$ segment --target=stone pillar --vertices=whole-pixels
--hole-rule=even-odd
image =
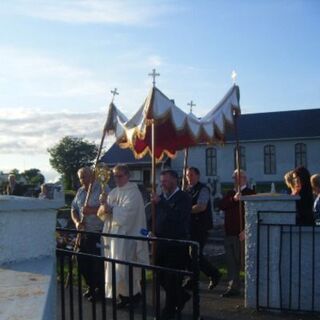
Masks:
[[[56,265],[55,252],[56,242],[55,237],[56,217],[57,209],[63,206],[63,199],[55,200],[44,200],[33,198],[9,196],[0,196],[0,306],[1,314],[0,318],[7,319],[55,319],[56,297]]]
[[[263,287],[266,283],[266,279],[258,279],[257,258],[257,249],[258,240],[257,236],[258,218],[261,222],[268,223],[273,223],[278,225],[285,224],[295,225],[296,220],[295,211],[295,201],[300,197],[280,194],[259,194],[250,196],[242,196],[241,199],[245,204],[245,228],[246,232],[245,255],[245,307],[257,308],[257,281],[259,281],[260,290],[259,299],[264,300],[267,293],[263,293]],[[269,273],[272,277],[269,294],[271,298],[270,304],[276,305],[280,302],[279,295],[279,274],[277,271],[278,265],[269,264]],[[271,241],[272,250],[270,252],[272,261],[272,256],[277,257],[279,254],[279,247],[272,245],[279,243],[280,231],[280,227],[277,227],[269,234]],[[260,244],[260,253],[266,256],[266,243]],[[263,258],[264,264],[259,264],[260,268],[265,268],[268,260]],[[269,232],[264,230],[260,232]]]

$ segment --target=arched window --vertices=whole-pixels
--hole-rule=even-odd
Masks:
[[[267,145],[265,146],[264,147],[264,173],[267,174],[276,174],[276,149],[274,145]]]
[[[240,169],[246,170],[246,156],[245,151],[246,151],[245,147],[241,146],[239,148],[239,159]],[[238,149],[234,148],[234,168],[237,169],[237,150]]]
[[[295,167],[302,166],[308,167],[307,166],[307,149],[306,144],[302,143],[298,143],[296,144],[295,145]]]
[[[206,151],[206,175],[209,176],[213,176],[217,175],[217,153],[215,148],[207,148]]]

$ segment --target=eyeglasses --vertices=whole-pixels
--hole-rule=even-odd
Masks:
[[[114,174],[114,177],[117,178],[122,178],[126,175],[122,174]]]

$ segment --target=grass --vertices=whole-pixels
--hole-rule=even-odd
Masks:
[[[222,272],[222,279],[223,279],[227,280],[227,276],[228,274],[226,265],[223,265],[218,268],[220,272],[221,274]],[[244,271],[240,271],[240,279],[243,280],[244,280],[245,274],[245,272]]]

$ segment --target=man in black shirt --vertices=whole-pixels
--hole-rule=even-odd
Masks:
[[[180,190],[178,186],[178,176],[176,172],[172,170],[166,170],[161,172],[160,177],[160,183],[163,191],[161,195],[152,194],[151,199],[156,205],[156,228],[155,232],[157,237],[184,240],[189,240],[189,232],[191,208],[191,200],[188,194]],[[183,277],[177,274],[168,272],[163,272],[159,274],[160,285],[164,288],[166,296],[165,302],[165,306],[161,314],[161,320],[174,319],[176,311],[181,311],[185,303],[190,299],[190,295],[186,292],[182,286]],[[164,267],[182,270],[187,269],[188,259],[188,246],[181,244],[166,242],[158,242],[156,253],[156,264]]]
[[[213,222],[209,189],[206,185],[200,182],[200,172],[198,168],[194,167],[188,167],[186,175],[188,183],[187,191],[191,195],[192,199],[191,224],[191,240],[198,242],[200,249],[199,255],[200,261],[200,269],[210,280],[208,289],[212,290],[218,283],[221,277],[219,270],[209,262],[203,254],[203,250],[208,238],[208,230],[213,229]]]

